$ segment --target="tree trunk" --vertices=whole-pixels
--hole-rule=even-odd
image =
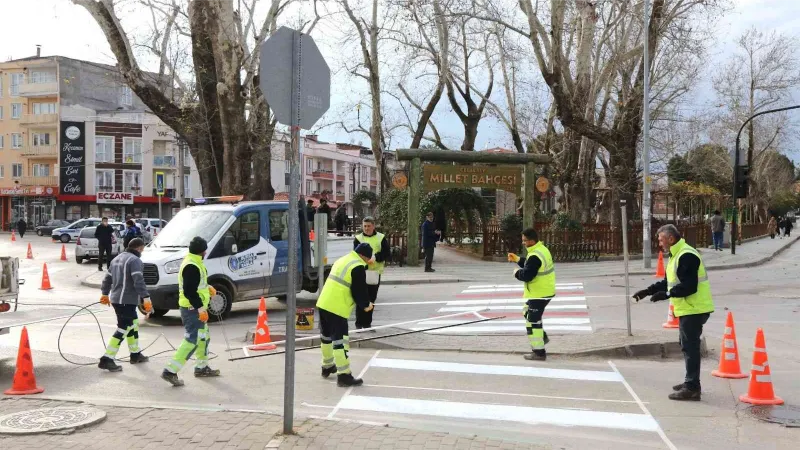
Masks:
[[[467,119],[463,121],[464,133],[464,137],[462,142],[461,151],[474,151],[478,132],[478,128],[480,117],[476,119],[472,117],[468,117]]]

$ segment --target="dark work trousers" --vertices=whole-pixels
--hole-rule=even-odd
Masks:
[[[544,340],[548,339],[546,333],[543,329],[543,314],[551,299],[546,298],[540,299],[528,299],[524,308],[524,314],[526,321],[526,330],[533,352],[540,355],[546,355]]]
[[[424,249],[425,261],[425,269],[427,270],[432,268],[432,264],[434,253],[434,249],[436,248],[432,246],[430,247],[425,247]]]
[[[366,328],[371,328],[374,309],[371,311],[367,312],[360,308],[356,307],[356,319],[355,324],[357,329]],[[378,285],[367,285],[367,288],[370,302],[376,303],[377,296],[380,285],[380,276]]]
[[[335,364],[337,368],[337,374],[344,374],[351,373],[349,362],[349,348],[348,323],[347,319],[321,308],[319,309],[320,327],[320,334],[322,357],[322,367],[330,367]]]
[[[710,313],[688,315],[679,317],[679,332],[681,348],[684,356],[686,373],[685,378],[685,384],[689,390],[696,391],[701,391],[700,379],[701,359],[700,345],[703,326],[709,318]]]
[[[112,248],[112,243],[99,243],[98,246],[99,253],[98,256],[98,268],[102,269],[103,264],[105,262],[107,270],[109,268],[112,256],[111,254]],[[105,259],[103,258],[105,253]]]

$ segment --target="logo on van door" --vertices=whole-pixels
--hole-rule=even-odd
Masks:
[[[253,265],[258,257],[253,253],[243,255],[230,257],[228,263],[230,270],[235,272]]]

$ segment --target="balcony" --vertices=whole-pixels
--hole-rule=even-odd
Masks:
[[[335,198],[338,201],[345,201],[345,196],[344,192],[337,192]]]
[[[328,169],[318,169],[312,172],[312,177],[322,179],[333,180],[334,176],[332,170]]]
[[[153,168],[175,168],[177,164],[176,157],[167,155],[168,156],[158,155],[153,157]]]
[[[41,114],[37,115],[31,114],[27,114],[22,116],[20,123],[23,126],[31,127],[44,126],[57,126],[59,122],[59,114]]]
[[[41,146],[25,145],[20,152],[21,156],[33,159],[46,159],[57,158],[59,153],[58,147],[55,145],[47,145]]]
[[[20,180],[20,184],[24,186],[58,186],[58,176],[23,176]]]
[[[52,82],[38,83],[31,83],[27,82],[19,85],[18,90],[20,96],[32,98],[37,97],[46,97],[58,95],[59,87],[57,81]]]
[[[377,186],[377,180],[373,178],[373,179],[370,180],[370,185],[373,186]]]
[[[336,177],[337,181],[344,181],[345,179],[345,175],[337,175]]]

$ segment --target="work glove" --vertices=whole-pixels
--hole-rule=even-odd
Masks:
[[[144,298],[143,299],[143,308],[146,314],[148,315],[153,311],[151,299],[148,297]]]
[[[651,296],[651,302],[656,302],[668,299],[668,293],[665,291],[661,291],[656,293]]]
[[[371,312],[374,308],[374,303],[370,302],[369,306],[365,308],[364,309],[365,312]]]
[[[206,323],[208,322],[209,316],[207,310],[204,308],[200,308],[198,311],[199,319],[201,322]]]
[[[637,292],[632,296],[633,298],[637,302],[640,300],[645,298],[649,295],[647,290],[641,290]]]
[[[208,288],[210,296],[214,296],[217,295],[217,291],[213,286],[209,286]]]
[[[508,261],[516,263],[520,261],[520,257],[517,255],[513,253],[508,253]]]
[[[108,295],[101,295],[100,302],[101,304],[106,305],[110,305],[110,299]]]
[[[517,272],[522,269],[517,268],[513,270],[512,275],[513,275],[515,279],[516,278]]]

